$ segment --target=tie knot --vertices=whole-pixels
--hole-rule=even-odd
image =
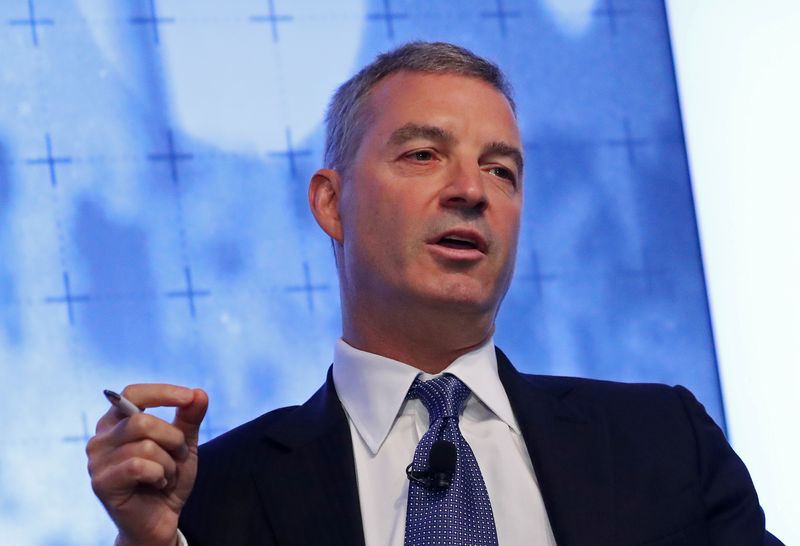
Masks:
[[[431,423],[443,417],[458,417],[471,391],[456,377],[450,374],[445,374],[436,378],[426,381],[415,379],[407,395],[407,399],[419,399],[428,410]]]

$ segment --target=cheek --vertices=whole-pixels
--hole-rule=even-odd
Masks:
[[[520,224],[518,219],[516,222],[514,222],[510,230],[509,238],[511,247],[510,249],[512,253],[516,253],[518,243],[520,228]]]
[[[368,195],[363,195],[364,199],[360,199],[359,205],[354,209],[347,228],[354,250],[371,270],[397,267],[396,258],[397,250],[403,247],[403,230],[400,226],[402,215],[395,206],[384,197]]]
[[[513,218],[513,221],[506,221],[498,232],[502,238],[506,246],[507,260],[512,267],[514,259],[517,253],[520,225],[519,210],[511,210],[505,218]]]

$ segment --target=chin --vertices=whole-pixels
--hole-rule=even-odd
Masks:
[[[484,313],[493,308],[494,299],[491,294],[488,294],[485,286],[481,286],[476,281],[470,282],[460,282],[442,283],[425,293],[428,300],[442,310],[452,308],[461,312]]]

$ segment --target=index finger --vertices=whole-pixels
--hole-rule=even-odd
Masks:
[[[187,405],[191,403],[193,399],[193,394],[192,389],[186,387],[168,384],[152,384],[134,384],[126,386],[123,390],[121,394],[131,402],[140,408],[169,407],[179,407]]]
[[[181,407],[190,404],[194,397],[192,389],[175,385],[150,383],[152,384],[132,384],[125,387],[121,394],[139,408],[172,407]],[[114,425],[127,417],[113,406],[99,419],[95,431],[100,432]]]

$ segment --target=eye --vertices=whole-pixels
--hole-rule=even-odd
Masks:
[[[509,169],[501,166],[493,166],[487,171],[496,176],[506,179],[510,181],[516,185],[517,179],[515,173]]]
[[[415,161],[426,162],[430,161],[434,159],[434,155],[432,151],[428,150],[418,150],[408,153],[406,157]]]

